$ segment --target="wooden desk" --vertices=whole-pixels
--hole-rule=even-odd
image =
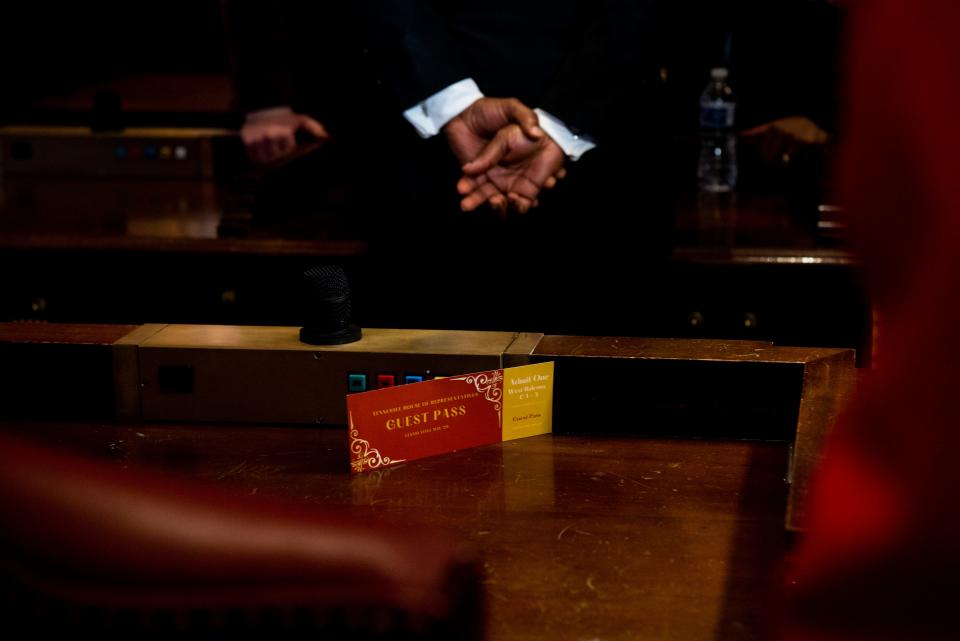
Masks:
[[[504,640],[750,639],[763,638],[777,570],[787,546],[784,530],[786,444],[550,436],[520,440],[415,462],[381,472],[351,477],[348,470],[347,441],[343,428],[307,428],[4,421],[1,430],[131,467],[151,467],[252,493],[271,493],[315,503],[353,505],[358,512],[385,513],[402,522],[425,523],[452,531],[480,548],[485,562],[489,640]]]
[[[600,314],[570,306],[561,312],[511,310],[511,321],[500,310],[482,315],[491,306],[452,299],[439,306],[409,303],[409,295],[393,298],[396,282],[404,282],[412,293],[436,286],[434,274],[386,255],[370,236],[378,215],[351,189],[350,165],[332,148],[296,162],[269,181],[233,181],[229,189],[212,181],[141,179],[84,179],[49,176],[10,176],[0,182],[0,269],[23,275],[16,282],[0,283],[0,320],[46,320],[56,322],[154,322],[293,325],[301,323],[300,273],[313,266],[329,263],[343,265],[352,281],[356,321],[369,326],[505,329],[508,322],[531,331],[773,341],[780,345],[856,347],[860,365],[869,364],[872,319],[870,302],[863,294],[850,252],[817,234],[815,212],[805,217],[793,210],[787,198],[741,193],[734,206],[717,210],[702,206],[693,194],[677,204],[675,245],[668,261],[621,274],[622,292],[639,299],[638,314],[612,303]],[[565,247],[555,257],[564,262],[581,260],[590,250]],[[566,300],[570,293],[555,283],[544,299]],[[326,187],[305,179],[303,174],[329,177]]]
[[[302,297],[300,276],[304,270],[319,264],[333,263],[351,266],[367,253],[367,242],[356,237],[336,236],[324,216],[301,220],[279,219],[225,233],[224,191],[212,181],[161,179],[88,179],[18,176],[0,180],[0,268],[21,276],[0,282],[0,320],[102,320],[136,322],[153,318],[166,319],[189,318],[204,322],[231,321],[275,324],[298,316]]]
[[[858,366],[870,365],[872,330],[871,302],[862,289],[857,260],[846,244],[843,212],[819,211],[814,201],[791,199],[784,194],[743,191],[734,196],[686,194],[677,205],[675,242],[670,263],[672,288],[665,306],[686,312],[684,332],[672,331],[673,336],[770,340],[779,345],[840,346],[857,348]],[[672,320],[678,329],[683,319]]]

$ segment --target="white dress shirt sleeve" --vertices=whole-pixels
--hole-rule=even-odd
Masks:
[[[473,79],[467,78],[445,88],[405,111],[403,115],[414,127],[422,138],[428,138],[437,135],[447,123],[476,101],[484,96]],[[571,161],[575,161],[596,145],[589,137],[573,133],[563,122],[540,108],[533,110],[537,113],[540,127],[558,144]]]
[[[421,137],[426,138],[432,137],[440,132],[442,127],[476,101],[484,96],[473,79],[468,78],[457,82],[434,94],[423,101],[405,111],[403,115],[415,128]]]
[[[571,132],[563,122],[544,110],[538,108],[534,110],[538,116],[539,125],[557,144],[571,161],[576,161],[586,152],[596,147],[596,143],[588,137]]]

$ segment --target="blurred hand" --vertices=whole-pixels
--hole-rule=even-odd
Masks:
[[[757,145],[762,159],[766,162],[787,164],[800,149],[813,145],[824,145],[829,139],[829,135],[811,120],[805,117],[794,116],[780,119],[743,131],[740,135],[741,139]]]
[[[253,163],[266,164],[289,155],[297,146],[296,133],[302,131],[319,141],[325,141],[330,137],[323,125],[309,116],[295,113],[288,107],[277,107],[248,113],[239,134]]]
[[[452,151],[470,172],[458,182],[458,190],[464,197],[460,204],[464,211],[471,211],[486,203],[503,214],[509,205],[522,213],[537,205],[536,196],[548,180],[534,181],[546,167],[556,165],[554,161],[543,164],[546,157],[540,159],[536,169],[526,176],[520,166],[524,161],[533,162],[533,156],[554,144],[539,127],[536,113],[516,99],[483,98],[476,101],[446,125],[444,131]],[[497,163],[509,157],[510,167],[499,167]],[[557,179],[551,171],[549,186],[553,186]],[[557,170],[562,166],[563,156],[561,151],[561,160]]]

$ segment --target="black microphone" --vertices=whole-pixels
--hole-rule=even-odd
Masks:
[[[316,345],[336,345],[354,342],[360,339],[362,334],[360,327],[350,323],[351,315],[350,289],[344,270],[338,266],[318,266],[304,272],[304,278],[307,294],[305,325],[300,331],[300,342]]]

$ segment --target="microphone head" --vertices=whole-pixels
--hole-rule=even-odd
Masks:
[[[303,273],[307,299],[306,303],[305,324],[300,333],[300,340],[309,344],[328,345],[349,343],[361,339],[361,331],[359,327],[350,324],[352,310],[349,285],[344,270],[338,266],[329,265],[314,267]]]

